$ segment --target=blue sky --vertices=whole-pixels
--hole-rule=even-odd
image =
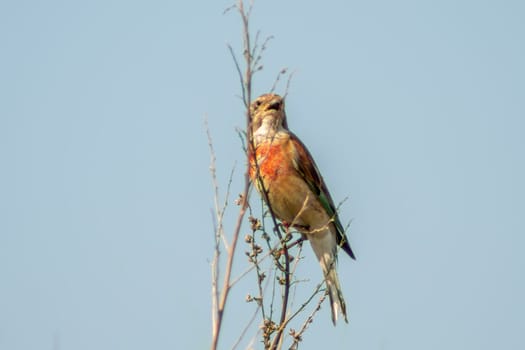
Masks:
[[[244,126],[238,79],[225,43],[231,43],[239,53],[240,21],[236,13],[221,14],[231,1],[107,1],[5,1],[0,4],[0,273],[0,349],[207,349],[210,338],[210,260],[212,256],[212,192],[204,118],[208,119],[215,146],[222,194],[234,165],[233,196],[241,190],[245,162],[235,128]],[[343,221],[353,220],[349,235],[358,260],[339,259],[340,278],[349,307],[350,324],[333,327],[325,307],[305,336],[302,349],[335,348],[397,349],[516,349],[525,347],[525,234],[525,137],[524,3],[519,1],[331,1],[326,4],[271,0],[255,2],[252,27],[274,37],[264,57],[264,70],[255,75],[255,95],[268,91],[281,67],[295,71],[287,101],[288,126],[309,146],[336,202],[348,197],[341,211]],[[241,301],[254,285],[248,280],[233,292],[222,347],[230,348],[251,306]],[[307,245],[303,273],[315,283],[321,274]],[[225,221],[231,231],[236,212],[233,206]],[[237,259],[236,272],[248,266],[244,259]]]

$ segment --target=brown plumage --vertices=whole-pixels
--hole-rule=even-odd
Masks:
[[[343,314],[345,321],[348,322],[345,302],[342,293],[336,269],[337,247],[341,247],[351,258],[355,258],[337,213],[336,207],[321,175],[310,153],[301,141],[288,129],[284,107],[284,101],[280,96],[273,94],[265,94],[256,99],[251,105],[252,129],[255,150],[251,152],[250,163],[250,175],[258,190],[262,190],[261,185],[257,179],[257,168],[272,209],[277,218],[298,230],[308,239],[321,266],[326,280],[332,311],[332,319],[335,325],[339,311]]]

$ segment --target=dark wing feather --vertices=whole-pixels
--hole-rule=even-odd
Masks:
[[[348,239],[345,234],[344,229],[339,219],[336,208],[330,194],[318,169],[310,153],[303,143],[292,133],[290,133],[291,138],[290,139],[295,149],[294,155],[295,153],[294,165],[298,171],[305,180],[310,188],[317,196],[328,215],[334,218],[333,222],[337,232],[336,238],[339,246],[354,260],[355,256],[349,244]]]

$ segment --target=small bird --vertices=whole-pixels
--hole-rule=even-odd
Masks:
[[[283,98],[276,94],[263,94],[250,104],[251,127],[253,146],[249,156],[250,166],[249,174],[257,189],[268,203],[276,217],[286,225],[294,228],[309,240],[325,276],[331,307],[332,320],[335,326],[340,311],[348,324],[347,312],[336,269],[337,254],[339,246],[354,260],[355,256],[350,246],[331,196],[311,155],[302,142],[288,129]]]

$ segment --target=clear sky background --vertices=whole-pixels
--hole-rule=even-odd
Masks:
[[[215,146],[222,194],[235,163],[233,196],[241,190],[245,162],[235,128],[244,126],[238,78],[225,44],[229,42],[239,51],[241,22],[235,13],[221,14],[231,1],[6,1],[0,1],[0,350],[203,349],[210,343],[210,260],[212,256],[212,190],[204,120],[207,115]],[[325,306],[306,335],[301,349],[525,349],[525,21],[524,1],[335,1],[321,2],[258,0],[254,7],[252,27],[275,37],[264,56],[264,70],[256,75],[255,94],[266,92],[283,66],[295,71],[287,101],[288,125],[310,148],[337,203],[348,196],[341,213],[344,222],[354,219],[349,233],[358,261],[341,256],[339,269],[351,323],[332,326]],[[251,307],[241,300],[255,287],[248,282],[233,293],[222,344],[228,350]],[[306,273],[314,283],[321,277],[309,246],[305,246]],[[233,206],[225,224],[231,230],[236,210]],[[238,272],[248,265],[245,259],[238,259]]]

